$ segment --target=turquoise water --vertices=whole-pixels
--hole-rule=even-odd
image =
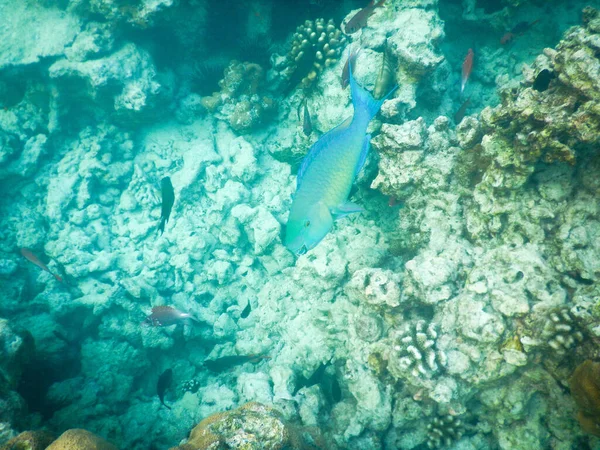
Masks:
[[[83,428],[122,449],[214,448],[375,449],[600,449],[600,372],[599,357],[600,196],[600,18],[598,1],[454,0],[387,0],[375,8],[357,0],[250,0],[0,1],[0,307],[0,448],[24,430],[47,430],[55,438],[70,429]],[[358,83],[376,94],[398,87],[368,126],[371,150],[355,178],[347,200],[362,211],[326,207],[338,219],[315,247],[291,251],[283,244],[299,168],[312,145],[354,113],[344,67],[351,49],[359,50],[352,70]],[[192,429],[207,417],[210,437],[221,444],[184,444]],[[315,182],[336,181],[347,165],[341,163]]]

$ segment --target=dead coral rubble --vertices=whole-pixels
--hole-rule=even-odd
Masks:
[[[234,61],[225,69],[224,77],[219,83],[221,90],[201,99],[201,103],[209,112],[219,112],[236,132],[248,132],[265,121],[266,117],[274,112],[276,106],[274,100],[269,96],[261,92],[265,79],[264,71],[260,65],[253,63]]]
[[[187,442],[170,450],[190,450],[251,449],[277,450],[286,448],[301,450],[311,448],[320,448],[318,435],[304,428],[302,433],[296,428],[284,421],[278,412],[274,409],[255,402],[250,402],[234,410],[214,414],[201,421],[191,432]]]

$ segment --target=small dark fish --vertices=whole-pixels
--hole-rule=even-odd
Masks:
[[[331,387],[330,385],[332,399],[334,403],[338,403],[342,398],[342,392],[341,387],[338,380],[337,381],[337,377],[333,377],[331,383]]]
[[[57,330],[53,330],[53,335],[54,333],[55,337],[62,341],[66,344],[68,345],[72,345],[73,341],[72,341],[59,331]]]
[[[309,388],[313,386],[322,382],[325,371],[329,364],[330,363],[322,363],[308,379],[301,375],[298,377],[298,381],[292,394],[294,397],[299,390],[305,387]]]
[[[508,32],[504,34],[500,40],[501,45],[505,45],[512,41],[513,40],[515,36],[513,33],[509,32]]]
[[[181,323],[186,319],[190,319],[198,321],[188,313],[184,313],[170,306],[157,306],[152,308],[151,314],[145,319],[144,323],[155,326],[168,326]]]
[[[303,111],[302,117],[303,119],[302,125],[304,134],[309,137],[312,132],[312,123],[310,115],[307,104],[307,99],[305,98],[300,104],[297,111],[298,115],[298,119],[300,120],[300,110],[302,107]]]
[[[386,48],[383,54],[383,58],[381,67],[373,92],[373,97],[376,99],[380,99],[389,93],[395,81],[394,78],[394,74],[391,62]]]
[[[555,74],[547,69],[543,69],[543,70],[539,72],[534,81],[533,86],[534,89],[540,92],[547,90],[551,81],[555,78]]]
[[[520,22],[513,27],[511,31],[504,34],[500,40],[500,42],[503,46],[509,43],[516,37],[522,35],[530,28],[535,24],[541,20],[539,19],[531,22],[524,21]]]
[[[170,410],[170,407],[164,403],[164,398],[166,390],[169,388],[172,382],[173,375],[173,371],[169,368],[162,373],[159,378],[157,384],[157,393],[159,397],[161,404]]]
[[[221,372],[231,368],[237,365],[240,365],[249,362],[253,363],[257,363],[264,359],[270,359],[270,356],[266,355],[228,355],[230,356],[225,356],[212,360],[208,359],[204,361],[204,366],[209,370],[213,372]]]
[[[388,202],[388,206],[391,207],[393,207],[399,204],[399,201],[393,196],[389,196]]]
[[[46,265],[30,250],[25,248],[21,248],[20,251],[21,255],[34,264],[43,270],[49,273],[54,276],[57,281],[62,282],[64,281],[59,275],[52,273]]]
[[[356,59],[360,51],[360,48],[356,48],[351,51],[347,59],[342,71],[341,82],[342,89],[345,89],[349,84],[349,69],[350,65],[355,68]]]
[[[540,19],[538,19],[531,22],[525,21],[520,22],[513,27],[511,31],[514,35],[519,35],[525,33],[527,30],[540,21]]]
[[[169,219],[172,208],[175,200],[173,187],[171,181],[169,177],[164,177],[161,181],[162,207],[161,205],[161,220],[158,228],[161,234],[164,232],[164,228]]]
[[[351,34],[356,32],[361,29],[367,25],[367,21],[376,8],[382,6],[385,0],[381,0],[377,3],[373,0],[367,6],[355,14],[346,24],[344,30],[346,34]]]
[[[242,311],[240,315],[240,317],[244,319],[248,317],[251,311],[251,305],[250,301],[248,301],[247,305]]]
[[[462,121],[465,116],[467,110],[470,105],[471,101],[470,97],[463,102],[463,103],[457,111],[454,116],[454,121],[457,125]]]

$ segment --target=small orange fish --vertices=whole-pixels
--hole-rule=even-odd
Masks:
[[[357,48],[350,51],[349,57],[347,59],[342,71],[341,82],[342,89],[345,89],[349,84],[349,69],[350,65],[355,68],[356,59],[360,51],[360,48]]]
[[[184,313],[170,306],[157,306],[152,308],[151,314],[147,317],[143,323],[154,326],[168,326],[182,323],[186,319],[190,319],[198,321],[188,313]]]
[[[466,84],[472,71],[473,65],[474,53],[472,48],[469,48],[468,52],[464,60],[462,67],[461,91],[461,95],[463,92]]]
[[[523,21],[514,26],[511,31],[504,34],[500,40],[501,45],[507,44],[513,40],[516,36],[521,36],[534,25],[540,21],[540,18],[531,22]]]
[[[463,103],[457,111],[454,116],[454,120],[457,125],[461,122],[464,117],[465,117],[467,109],[469,108],[471,101],[470,97],[463,102]]]
[[[515,36],[512,32],[508,32],[504,34],[500,40],[500,44],[502,45],[506,45],[507,44],[513,40]]]
[[[25,248],[21,248],[20,251],[21,255],[34,264],[43,270],[49,273],[54,276],[56,280],[62,283],[63,279],[59,275],[52,273],[46,265],[30,250]]]
[[[356,32],[361,29],[367,25],[367,21],[376,8],[382,6],[385,0],[381,0],[377,3],[373,0],[367,6],[356,13],[346,24],[344,30],[346,34],[351,34]]]

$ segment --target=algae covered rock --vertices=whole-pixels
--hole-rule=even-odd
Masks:
[[[296,449],[309,448],[305,447],[297,431],[285,422],[279,412],[271,408],[255,402],[250,402],[234,410],[215,414],[203,420],[193,429],[187,442],[170,450],[207,450],[234,449],[257,450],[282,450],[288,448]]]
[[[5,445],[0,446],[0,450],[44,450],[55,440],[55,436],[48,432],[44,431],[25,431],[9,441]]]
[[[132,120],[141,110],[147,113],[156,107],[158,95],[161,91],[161,85],[157,80],[157,73],[151,55],[145,50],[130,42],[124,44],[121,48],[104,57],[83,61],[62,59],[49,66],[49,77],[63,81],[67,85],[71,85],[75,80],[82,84],[78,94],[81,98],[73,100],[87,101],[91,98],[99,105],[103,106],[109,111],[114,110],[125,119]]]
[[[570,29],[555,49],[546,49],[525,72],[526,80],[519,88],[509,88],[500,92],[502,104],[493,109],[488,107],[482,111],[479,124],[464,120],[457,128],[457,137],[464,151],[460,154],[457,175],[471,193],[465,213],[470,234],[475,238],[507,227],[502,222],[502,217],[511,214],[517,217],[532,215],[527,221],[551,219],[553,214],[538,200],[534,211],[519,211],[517,193],[531,180],[536,168],[543,164],[567,163],[573,165],[597,151],[600,140],[600,106],[598,73],[600,73],[599,47],[598,12],[590,7],[584,11],[584,25]],[[552,77],[547,87],[540,88],[535,79],[543,71],[547,71]],[[519,228],[529,231],[523,223]]]
[[[263,92],[265,83],[265,74],[263,68],[256,63],[242,62],[234,60],[227,67],[224,72],[224,78],[218,82],[221,90],[202,98],[200,102],[207,111],[217,113],[229,122],[231,128],[240,133],[246,133],[265,122],[266,118],[273,114],[276,108],[276,103],[272,97]]]
[[[3,19],[0,24],[0,33],[3,37],[0,47],[0,68],[12,65],[23,65],[38,62],[41,58],[63,54],[66,45],[70,44],[80,30],[80,20],[75,14],[67,14],[56,7],[44,7],[40,5],[45,2],[32,2],[5,0],[0,0],[0,7]]]
[[[0,442],[12,437],[16,434],[13,430],[22,425],[26,411],[25,402],[16,391],[26,364],[30,359],[35,351],[33,338],[29,332],[13,328],[8,320],[0,318]]]
[[[73,429],[65,431],[56,441],[46,448],[48,450],[117,450],[117,448],[100,437],[88,431],[81,429]]]

